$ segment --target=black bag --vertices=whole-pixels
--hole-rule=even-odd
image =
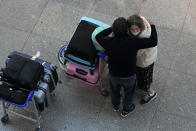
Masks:
[[[66,51],[65,53],[71,54],[72,55],[85,60],[90,62],[92,66],[94,64],[95,64],[97,57],[97,51],[95,47],[94,48],[93,43],[91,37],[91,36],[93,32],[98,26],[92,23],[90,23],[86,21],[82,20],[79,24],[73,36],[70,41]]]
[[[41,59],[38,59],[38,57],[35,61],[41,64],[44,68],[44,72],[42,78],[43,80],[49,84],[50,92],[50,93],[54,90],[55,90],[56,87],[59,80],[57,72],[57,67],[50,63]],[[7,60],[6,61],[6,66],[9,61],[9,59],[16,55],[19,56],[23,57],[27,59],[31,59],[31,55],[30,57],[29,55],[14,51],[15,52],[11,52],[9,55]]]
[[[15,103],[18,104],[23,104],[25,103],[27,98],[30,91],[20,88],[17,87],[10,84],[11,85],[6,84],[1,82],[0,87],[0,97]]]
[[[11,81],[11,83],[14,82],[20,85],[24,88],[31,90],[35,90],[37,88],[37,84],[41,77],[41,76],[44,72],[44,68],[41,64],[37,62],[23,57],[18,55],[14,55],[10,57],[7,62],[6,67],[3,71],[3,77]]]

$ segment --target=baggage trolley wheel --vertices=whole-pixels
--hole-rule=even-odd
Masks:
[[[43,128],[39,127],[34,130],[36,131],[41,131],[42,129]]]
[[[1,118],[1,122],[5,124],[6,123],[8,122],[9,118],[8,114],[5,115]]]
[[[64,50],[66,50],[67,46],[65,45],[61,47],[58,53],[58,58],[60,66],[61,69],[66,70],[65,65],[67,62],[64,58]]]
[[[55,93],[51,93],[50,96],[55,97],[56,96]]]
[[[107,90],[103,89],[101,90],[100,91],[101,95],[105,97],[109,96],[109,92]]]

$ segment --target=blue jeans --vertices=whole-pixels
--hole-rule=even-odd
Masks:
[[[112,100],[112,105],[115,106],[119,106],[120,104],[120,97],[121,99],[120,91],[122,86],[124,89],[124,93],[123,106],[123,110],[128,111],[130,111],[133,103],[133,99],[135,91],[137,84],[136,76],[135,74],[129,77],[125,78],[113,76],[110,73],[109,76],[110,89],[110,93]]]

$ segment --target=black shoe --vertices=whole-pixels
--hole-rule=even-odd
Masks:
[[[119,106],[113,106],[113,110],[114,112],[119,111]]]
[[[105,89],[101,90],[100,91],[101,95],[107,97],[109,94],[109,92]]]
[[[127,116],[132,112],[135,110],[135,105],[133,104],[130,111],[123,110],[121,114],[122,117],[126,117]]]
[[[139,102],[142,104],[146,104],[150,102],[151,101],[156,98],[157,94],[156,92],[152,95],[146,94],[148,95],[144,96],[144,98]]]

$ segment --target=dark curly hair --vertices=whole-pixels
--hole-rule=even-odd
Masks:
[[[145,28],[145,26],[143,20],[138,14],[135,14],[131,16],[127,19],[128,25],[128,27],[132,27],[130,26],[134,25],[138,26],[141,30],[142,32]]]
[[[115,19],[112,25],[112,29],[115,36],[123,36],[127,35],[128,24],[126,18],[122,17],[118,17],[120,18]]]

